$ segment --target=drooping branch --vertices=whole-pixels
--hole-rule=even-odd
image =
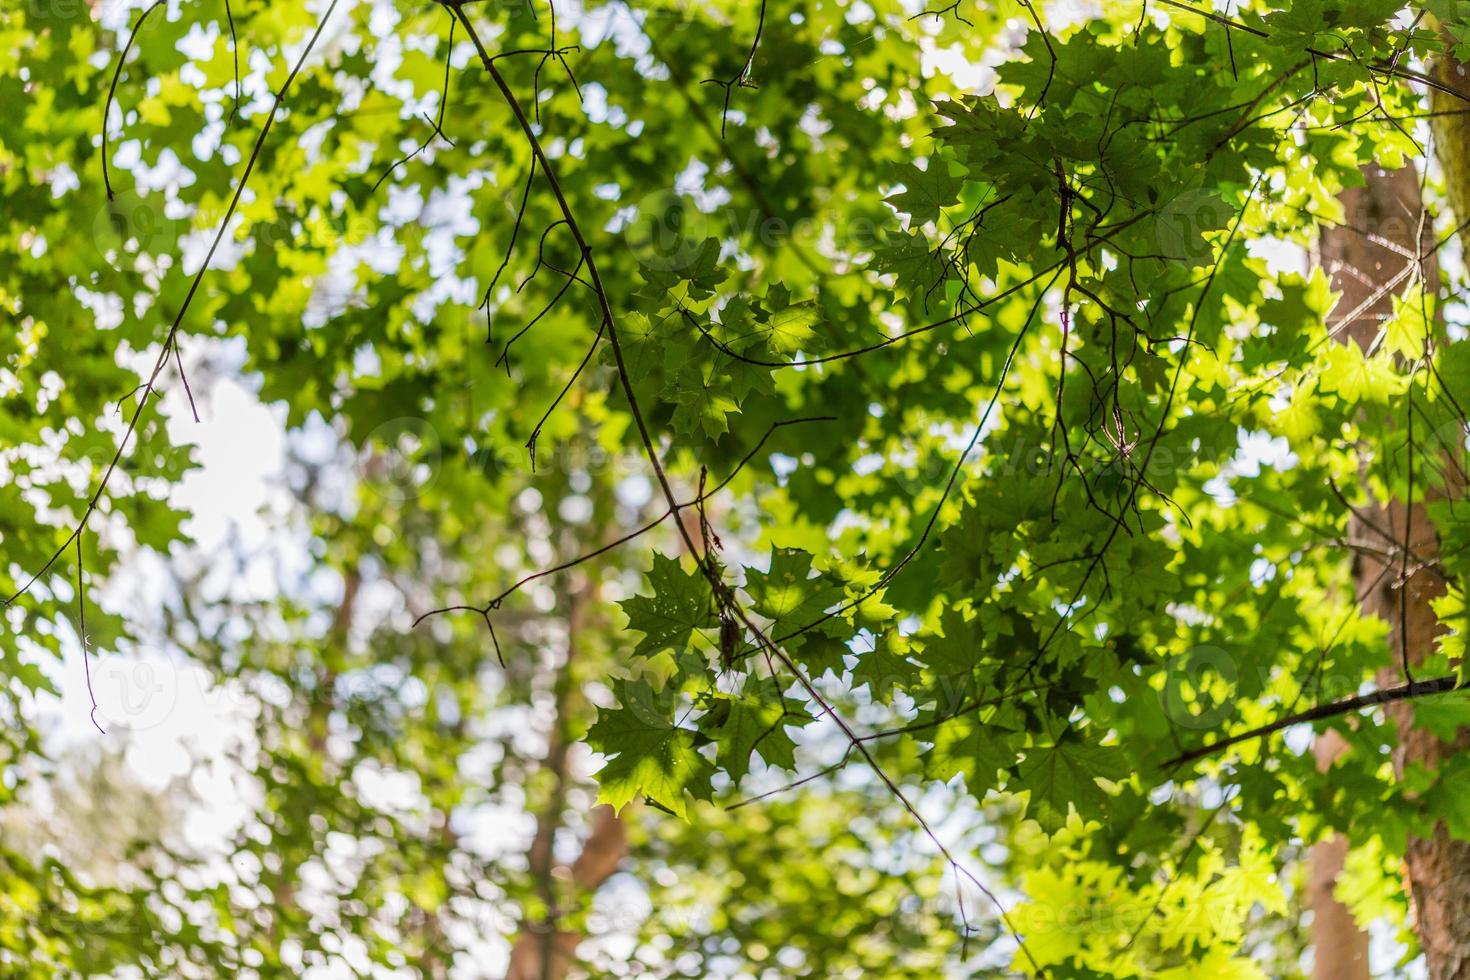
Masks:
[[[115,100],[117,87],[125,64],[132,47],[147,18],[156,10],[166,4],[167,0],[157,0],[141,12],[127,39],[119,56],[104,107],[101,131],[101,161],[103,178],[107,199],[111,202],[115,196],[110,182],[109,141],[107,121]],[[233,34],[233,21],[231,17],[232,30]]]
[[[90,702],[89,718],[100,733],[107,734],[96,718],[98,704],[93,687],[90,666],[90,656],[86,622],[86,600],[84,578],[84,563],[83,548],[84,528],[79,528],[75,541],[77,568],[77,577],[76,582],[78,614],[78,635],[83,663],[86,688]]]
[[[559,208],[581,252],[598,301],[615,362],[618,378],[649,464],[670,510],[677,511],[679,504],[639,404],[622,347],[615,314],[592,250],[562,189],[555,169],[547,157],[540,139],[520,103],[489,54],[469,18],[457,2],[448,7],[459,17],[485,68],[508,105],[536,157]],[[804,670],[752,620],[709,561],[698,565],[723,607],[756,640],[765,653],[787,670],[823,715],[830,717],[877,778],[918,824],[957,876],[963,876],[990,900],[1024,956],[1039,973],[1040,969],[996,894],[956,858],[852,728],[815,686]],[[682,520],[675,522],[690,554],[699,553],[693,537]]]
[[[75,528],[34,574],[3,602],[7,607],[27,593],[79,537],[92,514],[96,511],[136,432],[158,382],[176,346],[182,324],[238,209],[250,178],[259,160],[273,124],[298,75],[318,43],[340,0],[332,0],[276,94],[251,150],[211,243],[168,329],[155,362],[145,382],[139,387],[142,397],[133,411],[123,434]],[[106,128],[104,119],[104,171],[106,166]]]

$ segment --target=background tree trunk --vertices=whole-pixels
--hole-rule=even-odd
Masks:
[[[1451,839],[1442,821],[1430,839],[1411,839],[1407,861],[1416,915],[1416,926],[1428,960],[1430,980],[1465,980],[1470,977],[1470,842]],[[1470,246],[1466,223],[1470,221],[1470,117],[1465,114],[1470,102],[1470,74],[1462,63],[1447,53],[1434,64],[1434,74],[1450,92],[1430,90],[1430,104],[1436,155],[1443,171],[1450,202],[1462,245]],[[1395,716],[1401,731],[1401,755],[1396,764],[1420,761],[1432,766],[1448,754],[1470,750],[1470,730],[1460,729],[1453,743],[1445,743],[1425,732],[1410,728],[1407,709]],[[1414,643],[1416,631],[1427,642],[1426,631],[1434,626],[1415,622],[1408,638]],[[1428,611],[1421,618],[1432,619]]]
[[[576,948],[584,936],[579,932],[561,927],[560,918],[580,898],[594,894],[615,871],[628,852],[626,827],[611,806],[595,806],[590,815],[591,829],[581,851],[569,868],[560,868],[555,861],[555,837],[561,825],[566,802],[568,751],[571,739],[569,731],[578,691],[575,663],[580,633],[586,628],[587,598],[581,581],[563,594],[566,610],[567,649],[553,681],[554,716],[548,736],[547,753],[540,767],[552,778],[549,800],[539,813],[536,832],[527,857],[544,913],[535,921],[528,917],[513,947],[505,980],[564,980],[576,960]]]
[[[1365,169],[1366,186],[1346,189],[1340,197],[1345,213],[1343,224],[1325,227],[1320,240],[1318,259],[1341,296],[1328,323],[1338,341],[1370,348],[1385,317],[1391,313],[1393,293],[1400,291],[1414,263],[1404,255],[1417,251],[1421,197],[1413,167],[1390,173],[1374,165]],[[1309,855],[1308,900],[1313,912],[1314,979],[1321,980],[1368,980],[1368,936],[1358,928],[1350,912],[1333,895],[1349,847],[1346,838],[1335,835],[1314,844]],[[1366,611],[1384,615],[1397,612],[1397,605],[1377,599],[1379,587],[1388,576],[1381,564],[1362,561],[1355,552],[1356,599]],[[1348,536],[1351,543],[1390,552],[1398,545],[1375,531],[1382,513],[1350,514]],[[1348,747],[1341,737],[1329,731],[1313,747],[1318,769],[1326,772]]]
[[[1392,308],[1392,296],[1414,286],[1416,275],[1423,274],[1430,289],[1438,289],[1433,228],[1424,216],[1419,178],[1412,166],[1391,172],[1373,165],[1364,169],[1367,185],[1344,191],[1345,226],[1327,230],[1321,240],[1321,261],[1341,295],[1331,323],[1340,340],[1371,348]],[[1389,624],[1389,648],[1394,666],[1384,669],[1380,681],[1395,684],[1408,680],[1401,665],[1413,666],[1430,652],[1440,627],[1430,603],[1444,592],[1436,532],[1422,502],[1389,499],[1355,512],[1349,519],[1349,540],[1364,547],[1355,554],[1358,599],[1363,611],[1380,617]],[[1470,980],[1470,842],[1451,840],[1442,823],[1429,838],[1410,838],[1405,863],[1417,930],[1432,980]],[[1422,762],[1432,767],[1448,752],[1470,747],[1463,736],[1450,746],[1414,725],[1412,704],[1405,701],[1387,708],[1398,729],[1400,745],[1393,761],[1400,774],[1409,763]],[[1313,936],[1319,960],[1335,958],[1345,939],[1332,931],[1336,913],[1328,907],[1318,911],[1321,933]],[[1345,849],[1325,842],[1314,856],[1313,881],[1326,874],[1328,861],[1340,859]],[[1368,975],[1320,971],[1318,977]],[[1457,129],[1466,125],[1457,115]]]
[[[524,930],[514,945],[506,980],[564,980],[576,960],[576,947],[583,938],[580,932],[556,927],[554,914],[536,928]],[[627,836],[623,822],[610,805],[599,805],[592,811],[592,829],[579,855],[569,869],[572,888],[577,893],[587,895],[594,893],[612,874],[627,854]]]
[[[1311,937],[1314,951],[1313,980],[1369,980],[1369,937],[1356,923],[1350,911],[1334,897],[1334,890],[1349,848],[1347,837],[1336,835],[1312,845],[1308,863],[1307,900],[1314,914]],[[1319,770],[1325,771],[1347,746],[1336,733],[1328,732],[1314,744]]]

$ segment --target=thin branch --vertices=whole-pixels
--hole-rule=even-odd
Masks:
[[[758,22],[748,54],[740,68],[728,79],[706,78],[702,84],[712,84],[720,86],[724,89],[724,99],[721,117],[720,137],[725,139],[728,116],[732,94],[735,88],[748,88],[755,87],[755,83],[751,81],[751,72],[764,28],[767,6],[766,0],[761,0],[758,16]]]
[[[86,604],[84,576],[83,536],[80,528],[75,539],[77,566],[77,592],[79,627],[79,638],[81,649],[86,687],[90,702],[89,718],[100,733],[107,734],[96,718],[98,704],[93,687],[90,669],[90,660],[85,616]]]
[[[108,201],[114,200],[114,192],[110,182],[109,145],[107,121],[114,101],[118,84],[123,67],[133,44],[148,16],[166,4],[167,0],[157,0],[142,12],[130,33],[118,60],[105,103],[101,129],[101,151],[103,180]]]
[[[231,123],[237,118],[242,95],[241,81],[239,69],[238,40],[230,0],[225,0],[225,8],[230,36],[230,40],[233,63],[235,93],[230,115]]]
[[[586,368],[597,349],[605,332],[605,324],[602,324],[579,365],[535,426],[525,445],[529,454],[533,473],[536,465],[536,444],[544,425]]]
[[[1049,35],[1032,0],[1019,0],[1022,6],[1026,9],[1042,39],[1049,57],[1049,64],[1047,77],[1042,89],[1028,114],[1028,120],[1032,118],[1043,108],[1047,94],[1055,78],[1057,66],[1057,55]]]
[[[1308,46],[1303,52],[1316,58],[1331,61],[1353,63],[1387,76],[1418,83],[1464,101],[1470,101],[1470,93],[1456,89],[1429,75],[1400,65],[1396,57],[1386,64],[1378,63],[1364,65],[1354,56]],[[1255,37],[1265,39],[1271,37],[1269,32],[1218,13],[1193,6],[1183,0],[1156,0],[1164,5],[1199,16],[1217,24],[1223,28],[1240,30]]]
[[[513,225],[509,242],[501,262],[485,291],[481,306],[486,312],[487,335],[486,344],[493,343],[493,335],[490,310],[489,306],[492,292],[510,262],[526,213],[531,190],[535,177],[538,164],[537,159],[533,154],[523,191],[520,205]]]
[[[172,344],[174,357],[179,376],[186,393],[194,422],[197,424],[201,421],[182,361],[179,339],[176,335]]]
[[[623,536],[596,549],[559,564],[525,576],[508,587],[483,606],[455,605],[430,610],[417,617],[413,623],[415,627],[430,617],[447,613],[472,611],[483,614],[498,609],[503,601],[531,582],[561,573],[637,539],[660,525],[671,516],[685,509],[698,506],[703,500],[713,496],[729,485],[752,460],[776,430],[788,426],[816,422],[837,421],[834,415],[791,419],[774,423],[722,481],[699,497],[681,503],[675,508],[667,510],[658,518]]]

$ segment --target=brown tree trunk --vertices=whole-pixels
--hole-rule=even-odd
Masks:
[[[1429,290],[1438,288],[1432,228],[1424,216],[1419,179],[1411,166],[1393,172],[1374,166],[1365,168],[1366,186],[1345,191],[1342,197],[1347,216],[1344,226],[1323,233],[1320,258],[1342,296],[1330,322],[1341,340],[1368,349],[1375,344],[1384,320],[1392,313],[1392,295],[1417,287],[1415,276],[1424,275]],[[1383,618],[1389,624],[1389,647],[1393,665],[1382,672],[1381,682],[1397,684],[1433,649],[1434,639],[1441,629],[1430,603],[1444,592],[1442,574],[1437,566],[1438,539],[1422,501],[1387,500],[1353,512],[1349,521],[1349,540],[1359,546],[1355,558],[1359,602],[1364,612]],[[1410,838],[1405,862],[1417,930],[1432,980],[1470,980],[1470,842],[1451,840],[1442,823],[1429,838]],[[1400,745],[1394,760],[1398,773],[1415,761],[1434,767],[1446,753],[1469,747],[1464,738],[1449,746],[1414,725],[1412,704],[1403,701],[1387,708],[1398,729]],[[1314,935],[1318,956],[1333,956],[1342,936]],[[1325,925],[1337,921],[1331,909],[1319,914]],[[1420,451],[1432,451],[1429,439],[1415,440]],[[1322,863],[1331,859],[1324,847]],[[1318,977],[1338,976],[1318,971]]]
[[[612,875],[628,852],[626,826],[613,808],[602,804],[591,811],[591,829],[580,853],[568,869],[555,865],[554,843],[566,803],[567,772],[570,718],[577,689],[574,665],[579,635],[585,627],[586,600],[581,587],[574,587],[565,596],[568,604],[566,654],[558,669],[553,687],[554,712],[546,755],[541,767],[552,779],[549,799],[538,816],[537,827],[527,858],[544,911],[534,922],[528,917],[512,949],[506,980],[565,980],[576,960],[576,947],[583,938],[581,932],[565,928],[559,922],[570,904],[593,894]]]
[[[1465,980],[1470,977],[1470,842],[1452,839],[1442,821],[1429,839],[1411,839],[1407,861],[1419,938],[1428,960],[1430,980]],[[1430,103],[1436,154],[1442,169],[1461,243],[1470,246],[1466,223],[1470,221],[1470,117],[1465,114],[1470,104],[1470,70],[1447,52],[1434,66],[1434,72],[1445,90],[1430,90]],[[1445,743],[1422,731],[1408,731],[1402,738],[1402,757],[1397,764],[1419,761],[1434,767],[1447,754],[1470,750],[1470,730],[1461,729],[1452,743]],[[1402,730],[1409,722],[1404,711],[1395,718]],[[1423,636],[1427,627],[1416,623],[1419,636]],[[1463,479],[1463,470],[1453,470]]]
[[[1343,868],[1349,845],[1347,838],[1336,834],[1311,846],[1308,862],[1307,900],[1314,913],[1311,936],[1314,953],[1313,980],[1366,980],[1370,977],[1368,956],[1369,936],[1357,926],[1351,912],[1333,896],[1337,880]],[[1319,770],[1325,771],[1346,748],[1346,743],[1336,733],[1329,732],[1317,740],[1314,749]]]
[[[505,980],[564,980],[576,960],[576,947],[583,938],[581,932],[556,927],[554,915],[521,933],[513,948]],[[599,805],[592,812],[592,829],[579,855],[569,869],[570,884],[576,893],[586,895],[594,893],[613,873],[626,855],[628,846],[625,825],[611,806]]]
[[[1376,166],[1365,169],[1366,187],[1347,189],[1341,196],[1345,214],[1344,223],[1324,229],[1319,245],[1319,262],[1329,273],[1334,289],[1342,294],[1328,324],[1339,341],[1370,347],[1385,316],[1391,312],[1395,287],[1401,290],[1406,268],[1405,251],[1412,255],[1418,235],[1419,192],[1412,167],[1389,175]],[[1308,865],[1308,901],[1313,911],[1314,980],[1365,980],[1369,979],[1368,936],[1359,928],[1349,911],[1333,894],[1348,850],[1348,839],[1336,834],[1312,845]],[[1369,602],[1383,575],[1382,569],[1354,558],[1357,598],[1367,611],[1388,612]],[[1318,771],[1326,772],[1348,748],[1341,737],[1329,731],[1313,745]],[[1349,541],[1388,552],[1395,545],[1374,535],[1360,514],[1349,516]]]

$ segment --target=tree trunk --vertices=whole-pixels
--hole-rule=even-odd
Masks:
[[[1412,167],[1389,174],[1376,166],[1365,168],[1366,187],[1348,188],[1340,197],[1345,213],[1344,223],[1324,228],[1319,244],[1319,261],[1331,277],[1333,288],[1342,294],[1328,322],[1338,341],[1370,347],[1385,316],[1391,313],[1393,293],[1402,289],[1406,269],[1413,270],[1403,253],[1416,251],[1421,196]],[[1313,845],[1308,859],[1308,900],[1313,913],[1314,980],[1369,980],[1368,938],[1333,893],[1348,850],[1348,839],[1336,834]],[[1366,611],[1383,614],[1397,611],[1374,597],[1386,575],[1381,565],[1360,560],[1355,553],[1356,598]],[[1397,543],[1373,532],[1378,517],[1366,512],[1349,516],[1349,542],[1382,551],[1392,551]],[[1326,773],[1348,747],[1341,737],[1329,731],[1313,745],[1318,770]]]
[[[534,928],[523,930],[513,948],[505,980],[564,980],[576,960],[576,948],[583,937],[578,931],[556,928],[554,913]],[[627,854],[627,836],[622,820],[611,806],[599,805],[592,812],[592,830],[579,855],[570,868],[571,885],[578,894],[593,894],[612,874]]]
[[[617,869],[628,849],[625,825],[612,806],[598,806],[591,812],[591,829],[579,855],[568,869],[555,864],[554,844],[566,803],[569,728],[577,690],[574,666],[578,637],[585,627],[585,584],[571,588],[564,596],[568,605],[566,654],[558,669],[553,687],[554,716],[542,768],[553,779],[549,799],[537,818],[537,828],[527,858],[544,912],[536,922],[528,917],[512,949],[506,980],[565,980],[576,960],[576,948],[583,937],[580,932],[560,927],[559,921],[569,904],[594,893]]]
[[[1467,980],[1470,976],[1470,842],[1452,839],[1443,822],[1438,823],[1431,839],[1411,839],[1407,861],[1416,917],[1416,927],[1427,958],[1431,980]],[[1464,113],[1470,102],[1470,74],[1462,63],[1446,52],[1432,68],[1440,83],[1450,91],[1430,90],[1430,107],[1436,154],[1444,174],[1452,210],[1463,246],[1470,246],[1470,235],[1464,222],[1470,221],[1470,118]],[[1397,764],[1420,760],[1433,767],[1447,754],[1470,750],[1470,730],[1460,729],[1453,743],[1445,743],[1422,731],[1407,731],[1402,738],[1402,757]],[[1402,730],[1409,723],[1404,710],[1395,718]]]
[[[1392,296],[1415,286],[1421,255],[1428,289],[1437,289],[1433,229],[1424,217],[1419,180],[1413,166],[1394,171],[1365,167],[1366,186],[1344,191],[1345,225],[1323,233],[1320,258],[1342,296],[1329,325],[1340,329],[1339,339],[1369,349],[1392,310]],[[1349,541],[1362,546],[1355,558],[1358,599],[1363,611],[1387,621],[1392,665],[1381,673],[1382,683],[1404,683],[1406,671],[1430,652],[1441,629],[1430,603],[1445,592],[1442,574],[1437,565],[1438,539],[1422,501],[1388,500],[1356,511],[1349,519]],[[1405,863],[1417,930],[1432,980],[1470,980],[1470,843],[1452,840],[1441,823],[1429,838],[1410,838]],[[1403,701],[1387,708],[1398,730],[1400,744],[1393,760],[1398,773],[1415,761],[1434,768],[1445,754],[1470,746],[1463,738],[1449,746],[1414,725],[1412,704]],[[1313,935],[1319,957],[1333,957],[1339,936]],[[1329,925],[1336,917],[1329,911],[1318,915]],[[1428,440],[1416,442],[1426,452]],[[1324,846],[1322,862],[1331,859]],[[1338,976],[1318,971],[1317,977]]]
[[[1368,935],[1358,927],[1350,911],[1334,897],[1334,890],[1349,847],[1347,837],[1335,835],[1311,846],[1308,863],[1307,901],[1314,914],[1311,937],[1314,951],[1313,980],[1369,980]],[[1314,749],[1319,770],[1325,771],[1346,748],[1346,743],[1335,733],[1329,732],[1317,740]]]

